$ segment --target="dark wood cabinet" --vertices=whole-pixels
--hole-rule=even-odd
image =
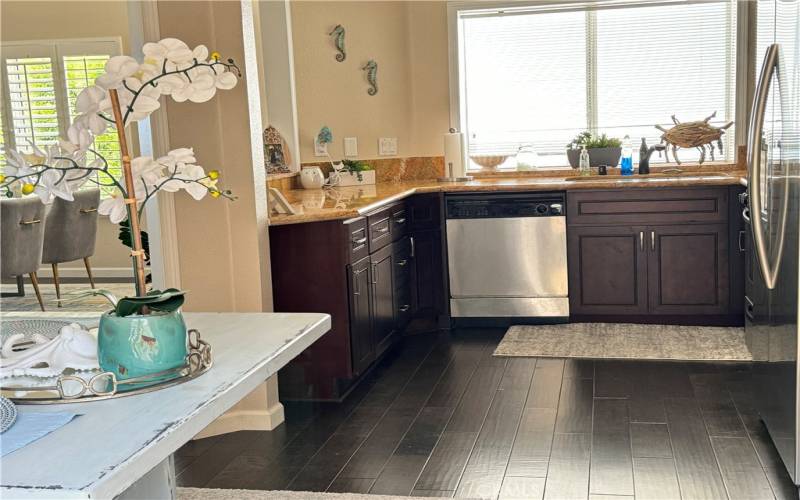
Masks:
[[[393,277],[394,269],[393,246],[388,246],[370,255],[370,293],[372,304],[372,335],[374,340],[376,356],[382,354],[391,343],[395,330],[395,310]]]
[[[738,250],[739,223],[728,221],[736,211],[729,207],[739,188],[662,188],[664,189],[587,191],[568,193],[568,246],[570,311],[573,321],[602,320],[699,324],[741,324],[742,305],[734,295],[741,292],[742,260]]]
[[[648,310],[647,275],[647,255],[645,251],[645,228],[637,226],[587,226],[570,228],[568,232],[568,250],[570,311],[574,314],[646,314]]]
[[[375,342],[372,333],[372,306],[370,270],[371,265],[370,258],[367,257],[350,266],[349,279],[349,310],[351,349],[352,353],[353,372],[358,374],[364,371],[374,360],[376,355]]]
[[[712,225],[678,225],[656,226],[648,228],[649,237],[648,280],[650,311],[657,314],[728,314],[730,296],[728,230],[727,224],[714,224]]]
[[[413,286],[413,301],[416,315],[436,319],[444,310],[444,275],[441,237],[441,231],[437,230],[414,231],[413,236],[413,251],[415,270],[415,278]]]

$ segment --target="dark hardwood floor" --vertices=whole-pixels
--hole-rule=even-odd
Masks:
[[[286,422],[273,432],[242,432],[190,442],[175,454],[179,485],[200,487],[351,492],[424,496],[517,499],[771,499],[797,499],[797,493],[754,410],[750,395],[750,370],[746,364],[504,358],[491,356],[503,332],[480,330],[410,336],[341,404],[286,403]]]

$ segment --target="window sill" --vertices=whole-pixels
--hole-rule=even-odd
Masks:
[[[507,177],[511,178],[528,177],[539,177],[568,176],[577,175],[578,170],[567,166],[563,167],[550,167],[532,170],[505,169],[492,171],[484,171],[476,170],[468,171],[467,175],[477,178],[500,178]],[[661,163],[650,166],[650,172],[655,173],[670,170],[679,169],[684,172],[736,171],[741,169],[736,163],[724,161],[709,161],[702,164],[685,162],[679,165],[676,163]],[[609,174],[619,173],[619,167],[613,167],[608,169]],[[591,173],[596,174],[597,169],[593,168]],[[634,171],[639,167],[634,164]]]

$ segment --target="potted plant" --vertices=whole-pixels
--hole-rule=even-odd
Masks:
[[[374,169],[367,163],[361,160],[354,160],[342,159],[343,168],[339,174],[339,186],[349,186],[367,184],[375,184],[376,181]]]
[[[591,167],[598,167],[602,165],[614,167],[618,165],[621,154],[621,140],[617,138],[609,138],[605,133],[599,136],[594,135],[588,131],[584,131],[575,137],[567,146],[567,155],[569,163],[572,168],[578,168],[581,149],[585,146],[589,153]]]
[[[71,201],[73,192],[88,183],[113,188],[113,193],[99,204],[98,212],[122,227],[123,241],[131,247],[132,266],[135,279],[136,295],[118,300],[110,297],[115,307],[101,317],[98,335],[99,366],[121,380],[161,372],[183,365],[187,354],[187,332],[179,309],[184,299],[184,292],[177,290],[148,290],[145,277],[146,253],[139,221],[145,206],[159,191],[175,192],[183,189],[197,201],[209,194],[214,198],[234,199],[230,191],[216,187],[220,174],[218,170],[205,171],[198,163],[191,148],[178,148],[157,159],[149,156],[129,157],[125,130],[131,123],[145,119],[160,106],[161,96],[170,96],[177,102],[189,101],[198,103],[210,100],[218,90],[234,88],[241,74],[233,60],[222,61],[218,52],[210,53],[203,44],[191,49],[181,40],[168,38],[155,43],[146,43],[142,50],[145,56],[142,62],[128,56],[115,56],[107,61],[104,73],[78,95],[76,107],[79,113],[68,128],[67,137],[43,149],[33,146],[33,155],[24,155],[12,149],[6,150],[7,160],[4,175],[0,175],[0,195],[11,196],[17,191],[24,195],[37,194],[44,203],[50,203],[56,197]],[[110,126],[116,127],[122,161],[122,179],[112,176],[108,159],[93,148],[94,140]],[[110,296],[106,291],[90,292]]]

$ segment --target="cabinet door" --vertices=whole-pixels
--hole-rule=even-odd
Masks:
[[[350,320],[350,331],[353,371],[358,374],[368,367],[375,358],[375,346],[372,332],[371,309],[370,259],[367,257],[349,266]]]
[[[370,255],[370,269],[371,281],[370,285],[372,304],[372,314],[373,318],[372,325],[376,355],[379,356],[391,343],[395,325],[394,308],[394,296],[393,275],[394,269],[392,247],[388,246]]]
[[[414,269],[414,281],[412,303],[415,313],[422,316],[435,318],[444,311],[444,280],[442,258],[441,233],[438,229],[428,231],[418,231],[412,234],[412,242]]]
[[[728,312],[730,299],[728,228],[726,224],[682,225],[652,226],[647,228],[648,264],[648,282],[651,313],[688,315],[693,314],[724,314]]]
[[[568,228],[568,256],[570,313],[592,315],[597,314],[606,315],[647,314],[647,254],[645,244],[645,227],[631,226],[574,226]]]

